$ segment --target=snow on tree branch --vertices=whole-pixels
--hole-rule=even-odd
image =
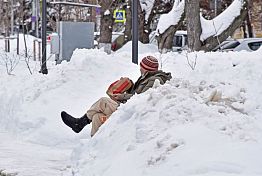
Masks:
[[[152,10],[155,2],[155,0],[140,0],[140,2],[142,10],[143,11],[145,12],[145,20],[147,21]]]
[[[230,26],[236,17],[240,16],[241,9],[244,7],[244,3],[246,3],[242,0],[234,0],[228,8],[219,15],[213,19],[211,20],[207,20],[201,15],[200,14],[200,19],[201,23],[202,33],[200,37],[200,40],[203,41],[212,36],[218,36]]]
[[[164,33],[169,27],[173,25],[177,25],[184,12],[185,6],[185,1],[183,0],[175,0],[172,10],[169,13],[161,15],[156,29],[160,35],[161,34]]]

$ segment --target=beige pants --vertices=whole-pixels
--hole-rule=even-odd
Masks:
[[[102,116],[106,116],[108,117],[116,110],[119,105],[118,103],[107,97],[103,97],[98,100],[98,101],[94,103],[86,113],[88,118],[92,120],[92,124],[91,135],[92,136],[97,132],[99,128],[102,124],[101,120],[100,122],[100,117]]]

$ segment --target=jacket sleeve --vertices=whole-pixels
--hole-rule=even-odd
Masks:
[[[117,101],[124,103],[133,96],[133,94],[125,93],[121,94],[119,94],[118,97]]]
[[[164,81],[159,77],[154,78],[156,79],[149,79],[145,86],[143,88],[139,93],[142,93],[148,90],[148,89],[153,87],[155,80],[159,80],[161,85],[165,84],[164,83]]]

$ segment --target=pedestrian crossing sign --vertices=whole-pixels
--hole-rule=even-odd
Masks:
[[[115,22],[125,22],[126,21],[125,10],[114,10],[114,14]]]

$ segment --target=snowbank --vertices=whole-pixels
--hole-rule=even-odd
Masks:
[[[259,57],[262,53],[262,49],[252,53],[243,52],[235,53],[193,53],[189,55],[189,59],[193,59],[197,54],[197,65],[194,71],[189,68],[185,56],[173,53],[162,56],[163,68],[172,72],[174,78],[164,86],[157,86],[142,95],[137,95],[117,110],[107,122],[91,140],[83,140],[80,146],[74,150],[73,158],[75,162],[74,171],[77,175],[124,175],[131,176],[136,175],[151,176],[176,174],[183,175],[260,175],[262,171],[260,167],[261,159],[262,136],[261,125],[261,108],[262,92],[260,88],[262,74],[260,70],[262,61]],[[222,91],[222,98],[233,100],[231,105],[224,102],[205,103],[208,96],[215,90]]]
[[[21,175],[73,175],[84,176],[134,175],[138,176],[171,175],[223,175],[261,175],[262,122],[261,118],[262,84],[261,60],[262,48],[254,52],[230,52],[190,53],[187,61],[186,54],[170,53],[160,55],[151,45],[144,45],[140,49],[139,59],[148,54],[156,56],[160,61],[162,70],[172,72],[173,79],[163,86],[155,85],[155,87],[143,94],[134,96],[125,104],[121,106],[101,128],[93,138],[89,138],[90,124],[79,134],[75,134],[63,124],[60,118],[60,111],[65,110],[77,117],[82,115],[93,102],[105,94],[105,90],[110,83],[122,76],[126,76],[135,81],[139,76],[139,67],[131,63],[131,55],[130,48],[124,47],[120,50],[109,55],[99,50],[89,50],[81,49],[75,51],[71,63],[64,62],[59,66],[48,60],[49,75],[35,74],[31,75],[19,65],[12,76],[5,75],[2,67],[0,67],[1,74],[0,85],[0,138],[6,142],[0,144],[0,169],[17,172]],[[222,98],[232,100],[230,105],[224,101],[206,103],[208,96],[216,90],[222,92]],[[196,64],[194,71],[189,67],[188,62],[193,62],[196,57]],[[15,157],[23,151],[23,155]],[[70,158],[70,153],[73,148],[73,153]]]

